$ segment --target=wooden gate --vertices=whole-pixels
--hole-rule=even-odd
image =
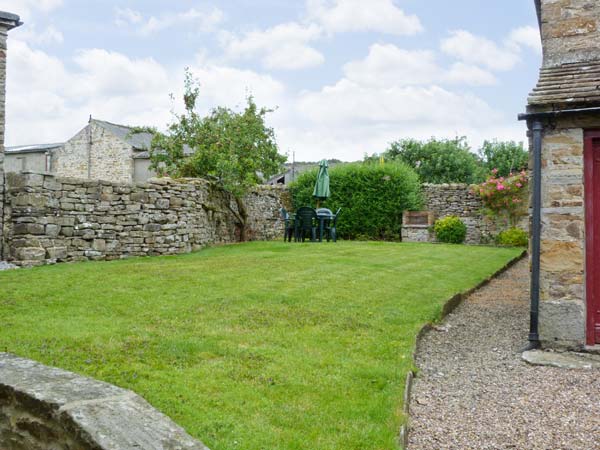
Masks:
[[[586,288],[587,310],[587,345],[593,345],[600,344],[600,131],[585,131],[585,153],[584,157],[585,173],[585,197],[586,219]]]

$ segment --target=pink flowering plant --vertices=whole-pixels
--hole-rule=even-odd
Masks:
[[[481,198],[489,215],[499,218],[504,218],[509,222],[511,226],[516,226],[519,218],[525,214],[527,210],[528,184],[529,181],[527,173],[523,171],[519,173],[510,173],[508,177],[498,177],[498,170],[494,169],[485,182],[479,185],[474,186],[473,193]]]

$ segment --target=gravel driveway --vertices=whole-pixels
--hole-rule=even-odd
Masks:
[[[600,370],[573,370],[530,366],[521,360],[518,351],[525,346],[528,332],[528,294],[529,282],[528,263],[525,259],[471,296],[448,317],[441,326],[425,335],[417,352],[417,364],[420,370],[413,387],[410,406],[409,450],[474,449],[538,449],[591,450],[600,449]]]

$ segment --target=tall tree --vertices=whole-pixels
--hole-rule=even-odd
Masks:
[[[516,173],[521,171],[527,169],[529,160],[529,155],[528,151],[524,149],[522,142],[518,143],[511,141],[500,141],[495,140],[484,142],[482,148],[478,151],[488,174],[495,169],[497,170],[497,176],[507,177],[512,173]]]
[[[458,137],[454,139],[440,139],[432,138],[427,141],[419,141],[415,139],[404,139],[391,143],[388,149],[382,154],[386,160],[395,160],[404,162],[415,169],[422,182],[435,184],[444,183],[471,183],[478,182],[482,177],[477,155],[472,153],[465,137]]]
[[[286,158],[279,154],[274,130],[266,125],[265,117],[273,110],[258,108],[252,96],[248,97],[246,106],[243,112],[237,112],[225,107],[214,108],[207,116],[203,117],[196,112],[197,103],[200,91],[199,85],[190,72],[186,70],[184,102],[186,111],[182,114],[175,114],[176,120],[168,126],[166,134],[155,129],[151,130],[154,135],[150,150],[151,166],[160,175],[166,175],[174,177],[197,177],[210,179],[235,199],[236,208],[228,206],[237,219],[240,232],[240,241],[246,240],[246,234],[248,214],[243,199],[250,189],[261,181],[260,177],[269,177],[279,171]]]

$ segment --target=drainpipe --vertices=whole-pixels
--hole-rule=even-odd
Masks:
[[[539,310],[540,288],[540,266],[541,232],[542,174],[542,134],[544,128],[540,120],[534,120],[532,125],[534,162],[533,175],[534,182],[533,187],[533,192],[532,245],[532,270],[530,292],[531,299],[530,312],[530,318],[529,349],[539,348],[540,344],[539,337]]]
[[[87,157],[88,161],[87,162],[87,178],[91,180],[91,176],[92,150],[93,141],[92,130],[92,118],[91,114],[89,119],[88,126],[88,140]]]

